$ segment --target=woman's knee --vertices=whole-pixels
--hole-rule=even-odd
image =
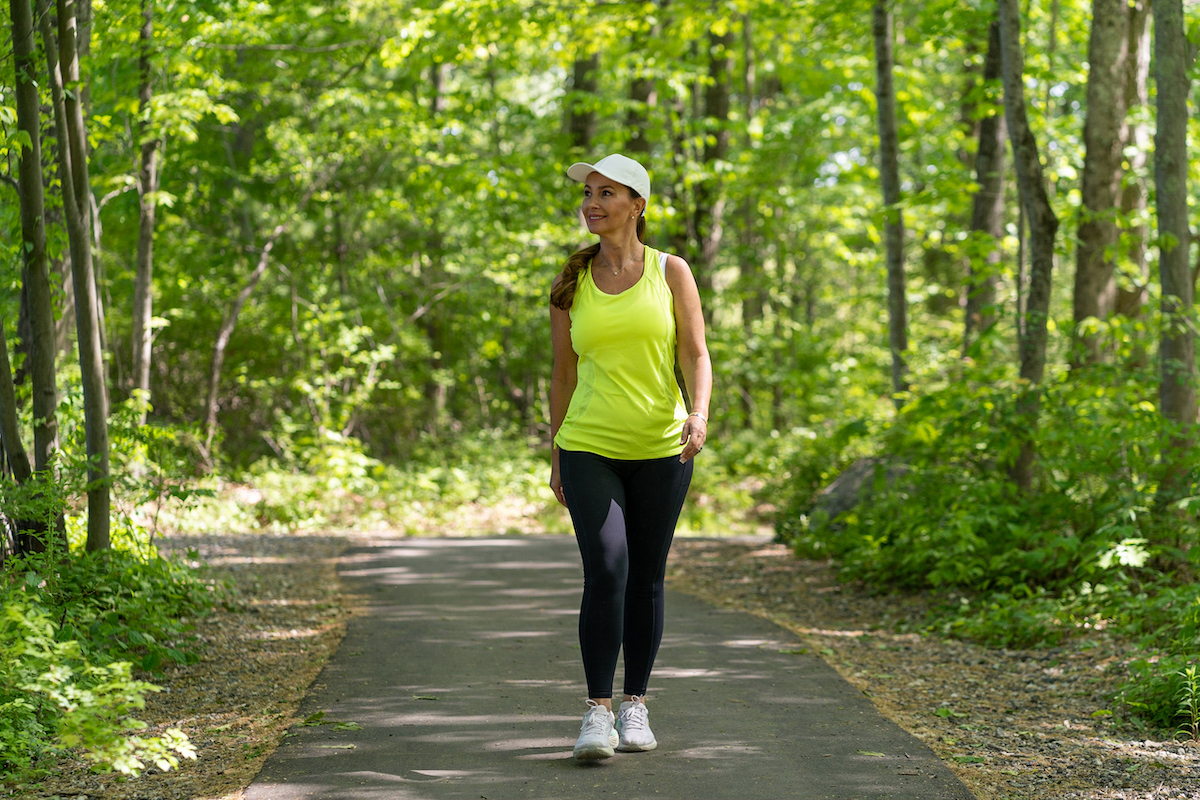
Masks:
[[[606,594],[624,595],[628,583],[629,573],[627,555],[611,559],[607,558],[598,559],[585,569],[585,588],[595,592]]]

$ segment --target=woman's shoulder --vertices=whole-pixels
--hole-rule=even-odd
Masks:
[[[667,282],[673,290],[696,284],[688,262],[682,257],[676,254],[664,253],[665,259],[663,266],[663,273]]]

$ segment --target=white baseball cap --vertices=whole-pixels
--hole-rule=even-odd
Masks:
[[[567,170],[568,177],[580,183],[584,183],[592,172],[596,172],[608,178],[631,188],[638,193],[640,197],[648,199],[650,195],[650,179],[647,171],[638,161],[619,154],[611,154],[592,164],[581,162],[574,163]]]

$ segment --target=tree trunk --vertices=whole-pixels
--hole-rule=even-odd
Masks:
[[[730,74],[732,67],[732,53],[733,35],[729,31],[719,34],[710,31],[707,38],[709,56],[708,67],[708,81],[704,92],[705,142],[703,153],[703,178],[697,183],[695,191],[695,229],[698,250],[693,261],[702,297],[711,298],[713,287],[713,274],[722,239],[726,203],[720,163],[727,158],[729,146]],[[706,323],[712,324],[712,302],[705,302],[704,309]]]
[[[629,93],[630,103],[626,116],[625,125],[628,135],[625,145],[626,152],[637,154],[649,153],[651,149],[651,140],[646,129],[649,118],[648,110],[656,104],[655,80],[644,72],[646,64],[640,59],[635,64],[636,71],[630,81]],[[660,37],[663,27],[659,14],[655,14],[654,21],[646,31],[640,28],[632,35],[632,52],[642,52]],[[655,6],[661,8],[659,0],[655,0]]]
[[[682,178],[689,162],[687,127],[687,104],[682,93],[677,93],[665,115],[667,122],[667,134],[671,148],[671,162],[676,180],[669,180],[663,191],[665,197],[672,206],[681,211],[678,221],[669,227],[669,249],[691,261],[695,261],[692,243],[696,240],[694,206],[692,195],[695,190]]]
[[[651,149],[651,142],[646,129],[649,116],[647,110],[655,104],[656,96],[653,79],[640,71],[631,78],[629,93],[631,102],[627,112],[625,127],[629,134],[625,146],[626,151],[635,154],[649,153]],[[651,33],[652,40],[657,32],[657,26]]]
[[[739,281],[743,334],[747,342],[752,341],[757,323],[763,318],[767,299],[758,246],[762,239],[759,233],[758,194],[748,192],[741,202],[740,215],[742,219],[742,242],[738,252],[739,270]],[[752,17],[747,13],[742,16],[744,118],[748,122],[754,119],[758,110],[758,95]],[[741,377],[739,388],[743,417],[742,423],[745,430],[752,427],[756,405],[754,397],[755,382],[748,372]],[[743,146],[749,153],[751,146],[749,126],[745,124]]]
[[[94,20],[93,5],[93,0],[76,0],[75,12],[77,33],[76,38],[76,46],[77,56],[81,63],[90,57],[91,38]],[[81,83],[81,96],[82,110],[85,118],[89,118],[91,109],[90,84]]]
[[[0,448],[11,467],[14,479],[19,483],[27,483],[31,478],[32,470],[28,456],[20,437],[20,429],[16,406],[15,389],[4,326],[0,323]]]
[[[443,86],[448,68],[448,64],[434,63],[430,68],[430,100],[429,107],[431,116],[436,117],[444,112],[445,104],[445,96],[443,90]]]
[[[1160,248],[1159,266],[1163,322],[1160,341],[1160,410],[1171,429],[1163,445],[1162,456],[1164,471],[1159,491],[1164,504],[1176,499],[1189,485],[1189,466],[1186,457],[1196,416],[1194,341],[1187,322],[1193,305],[1193,290],[1188,260],[1190,237],[1187,208],[1187,144],[1189,79],[1187,74],[1188,50],[1182,0],[1160,0],[1155,5],[1154,63],[1157,92],[1157,128],[1155,136],[1155,177]]]
[[[28,318],[27,370],[31,377],[34,426],[33,469],[38,472],[48,469],[57,447],[57,395],[55,365],[56,347],[52,296],[49,279],[45,227],[40,124],[40,104],[37,85],[36,51],[32,10],[29,0],[10,0],[16,81],[18,128],[29,136],[31,146],[21,152],[18,175],[24,260],[22,277],[24,306]]]
[[[891,370],[893,401],[898,409],[902,404],[899,394],[908,390],[905,359],[907,348],[907,315],[904,252],[904,226],[901,208],[898,160],[898,133],[893,76],[894,55],[893,48],[893,18],[889,0],[877,0],[874,9],[874,37],[877,81],[876,94],[880,143],[880,172],[884,206],[888,301],[889,341],[892,358]]]
[[[1125,98],[1129,110],[1149,104],[1148,85],[1151,46],[1149,20],[1151,13],[1151,0],[1135,0],[1129,7],[1128,35],[1129,39],[1125,78]],[[1122,192],[1121,209],[1125,219],[1136,218],[1147,209],[1148,191],[1142,174],[1150,147],[1150,133],[1144,121],[1127,122],[1124,146],[1129,162],[1129,168]],[[1117,289],[1116,312],[1127,317],[1139,317],[1148,295],[1150,272],[1146,256],[1147,246],[1147,232],[1144,225],[1138,224],[1125,232],[1128,245],[1126,253],[1135,286]]]
[[[1073,366],[1096,363],[1102,359],[1100,337],[1082,331],[1083,321],[1089,318],[1105,320],[1114,312],[1116,298],[1115,265],[1119,230],[1116,216],[1121,182],[1126,106],[1125,96],[1129,14],[1127,0],[1093,0],[1093,11],[1088,53],[1087,113],[1084,128],[1085,153],[1081,185],[1082,204],[1073,297],[1075,336],[1075,349],[1071,359]]]
[[[987,241],[986,252],[980,265],[976,252],[972,252],[969,269],[964,327],[964,354],[977,334],[991,327],[996,319],[993,307],[996,301],[997,282],[1001,253],[998,245],[1003,233],[1003,220],[1005,185],[1004,153],[1006,132],[1003,109],[980,120],[978,135],[978,146],[975,165],[976,179],[979,188],[973,199],[971,231],[974,236]],[[989,39],[983,74],[985,84],[999,80],[1001,76],[1001,55],[999,21],[995,19],[989,27]]]
[[[1050,205],[1036,140],[1027,120],[1023,78],[1023,55],[1020,42],[1021,24],[1018,0],[998,0],[1006,117],[1011,138],[1020,199],[1028,220],[1030,260],[1028,293],[1023,334],[1019,337],[1020,375],[1026,387],[1018,400],[1017,409],[1020,420],[1016,428],[1020,441],[1019,453],[1010,469],[1010,476],[1023,492],[1030,489],[1032,481],[1041,386],[1044,371],[1054,249],[1058,220]]]
[[[590,149],[596,126],[595,96],[597,88],[597,74],[599,66],[599,52],[574,60],[572,87],[567,100],[567,128],[572,148],[586,153]]]
[[[157,159],[158,141],[152,134],[151,105],[153,96],[152,63],[154,0],[142,0],[143,23],[139,35],[140,54],[139,119],[138,129],[140,142],[139,187],[139,230],[136,262],[132,332],[133,349],[131,370],[132,388],[148,396],[151,364],[153,297],[153,246],[158,184]],[[144,409],[140,421],[146,420]]]
[[[648,108],[654,105],[655,98],[654,85],[652,78],[639,74],[632,78],[630,85],[630,98],[631,102],[626,119],[626,128],[628,132],[628,138],[625,145],[626,151],[635,154],[650,153],[651,142],[647,134],[646,127],[648,120]]]
[[[57,259],[51,259],[51,273],[62,292],[62,306],[60,315],[55,319],[55,337],[56,357],[68,355],[72,352],[73,346],[72,334],[74,315],[74,291],[69,252],[69,250],[60,255]]]
[[[256,267],[245,283],[222,321],[213,349],[205,405],[205,452],[211,461],[212,444],[216,430],[220,380],[227,346],[237,324],[239,315],[253,293],[266,270],[274,244],[285,229],[285,225],[279,224],[274,229],[260,252]]]
[[[64,214],[70,244],[76,323],[83,386],[88,465],[88,526],[87,547],[89,551],[108,548],[110,521],[109,455],[107,421],[108,405],[100,340],[98,301],[93,269],[90,233],[91,210],[85,127],[83,121],[76,39],[75,0],[57,0],[58,53],[55,57],[45,0],[38,0],[38,16],[42,19],[49,78],[54,99]]]

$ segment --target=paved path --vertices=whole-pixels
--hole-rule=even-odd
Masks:
[[[668,595],[666,633],[650,686],[649,705],[659,748],[652,753],[624,754],[590,765],[577,765],[571,753],[586,697],[576,633],[582,569],[573,538],[550,537],[396,540],[350,550],[340,570],[347,589],[368,597],[367,612],[352,619],[343,643],[303,702],[304,715],[325,711],[327,724],[295,728],[250,787],[246,800],[462,798],[748,798],[970,800],[973,796],[927,747],[878,714],[869,701],[818,658],[804,653],[791,633],[750,615],[718,609],[677,592]]]

